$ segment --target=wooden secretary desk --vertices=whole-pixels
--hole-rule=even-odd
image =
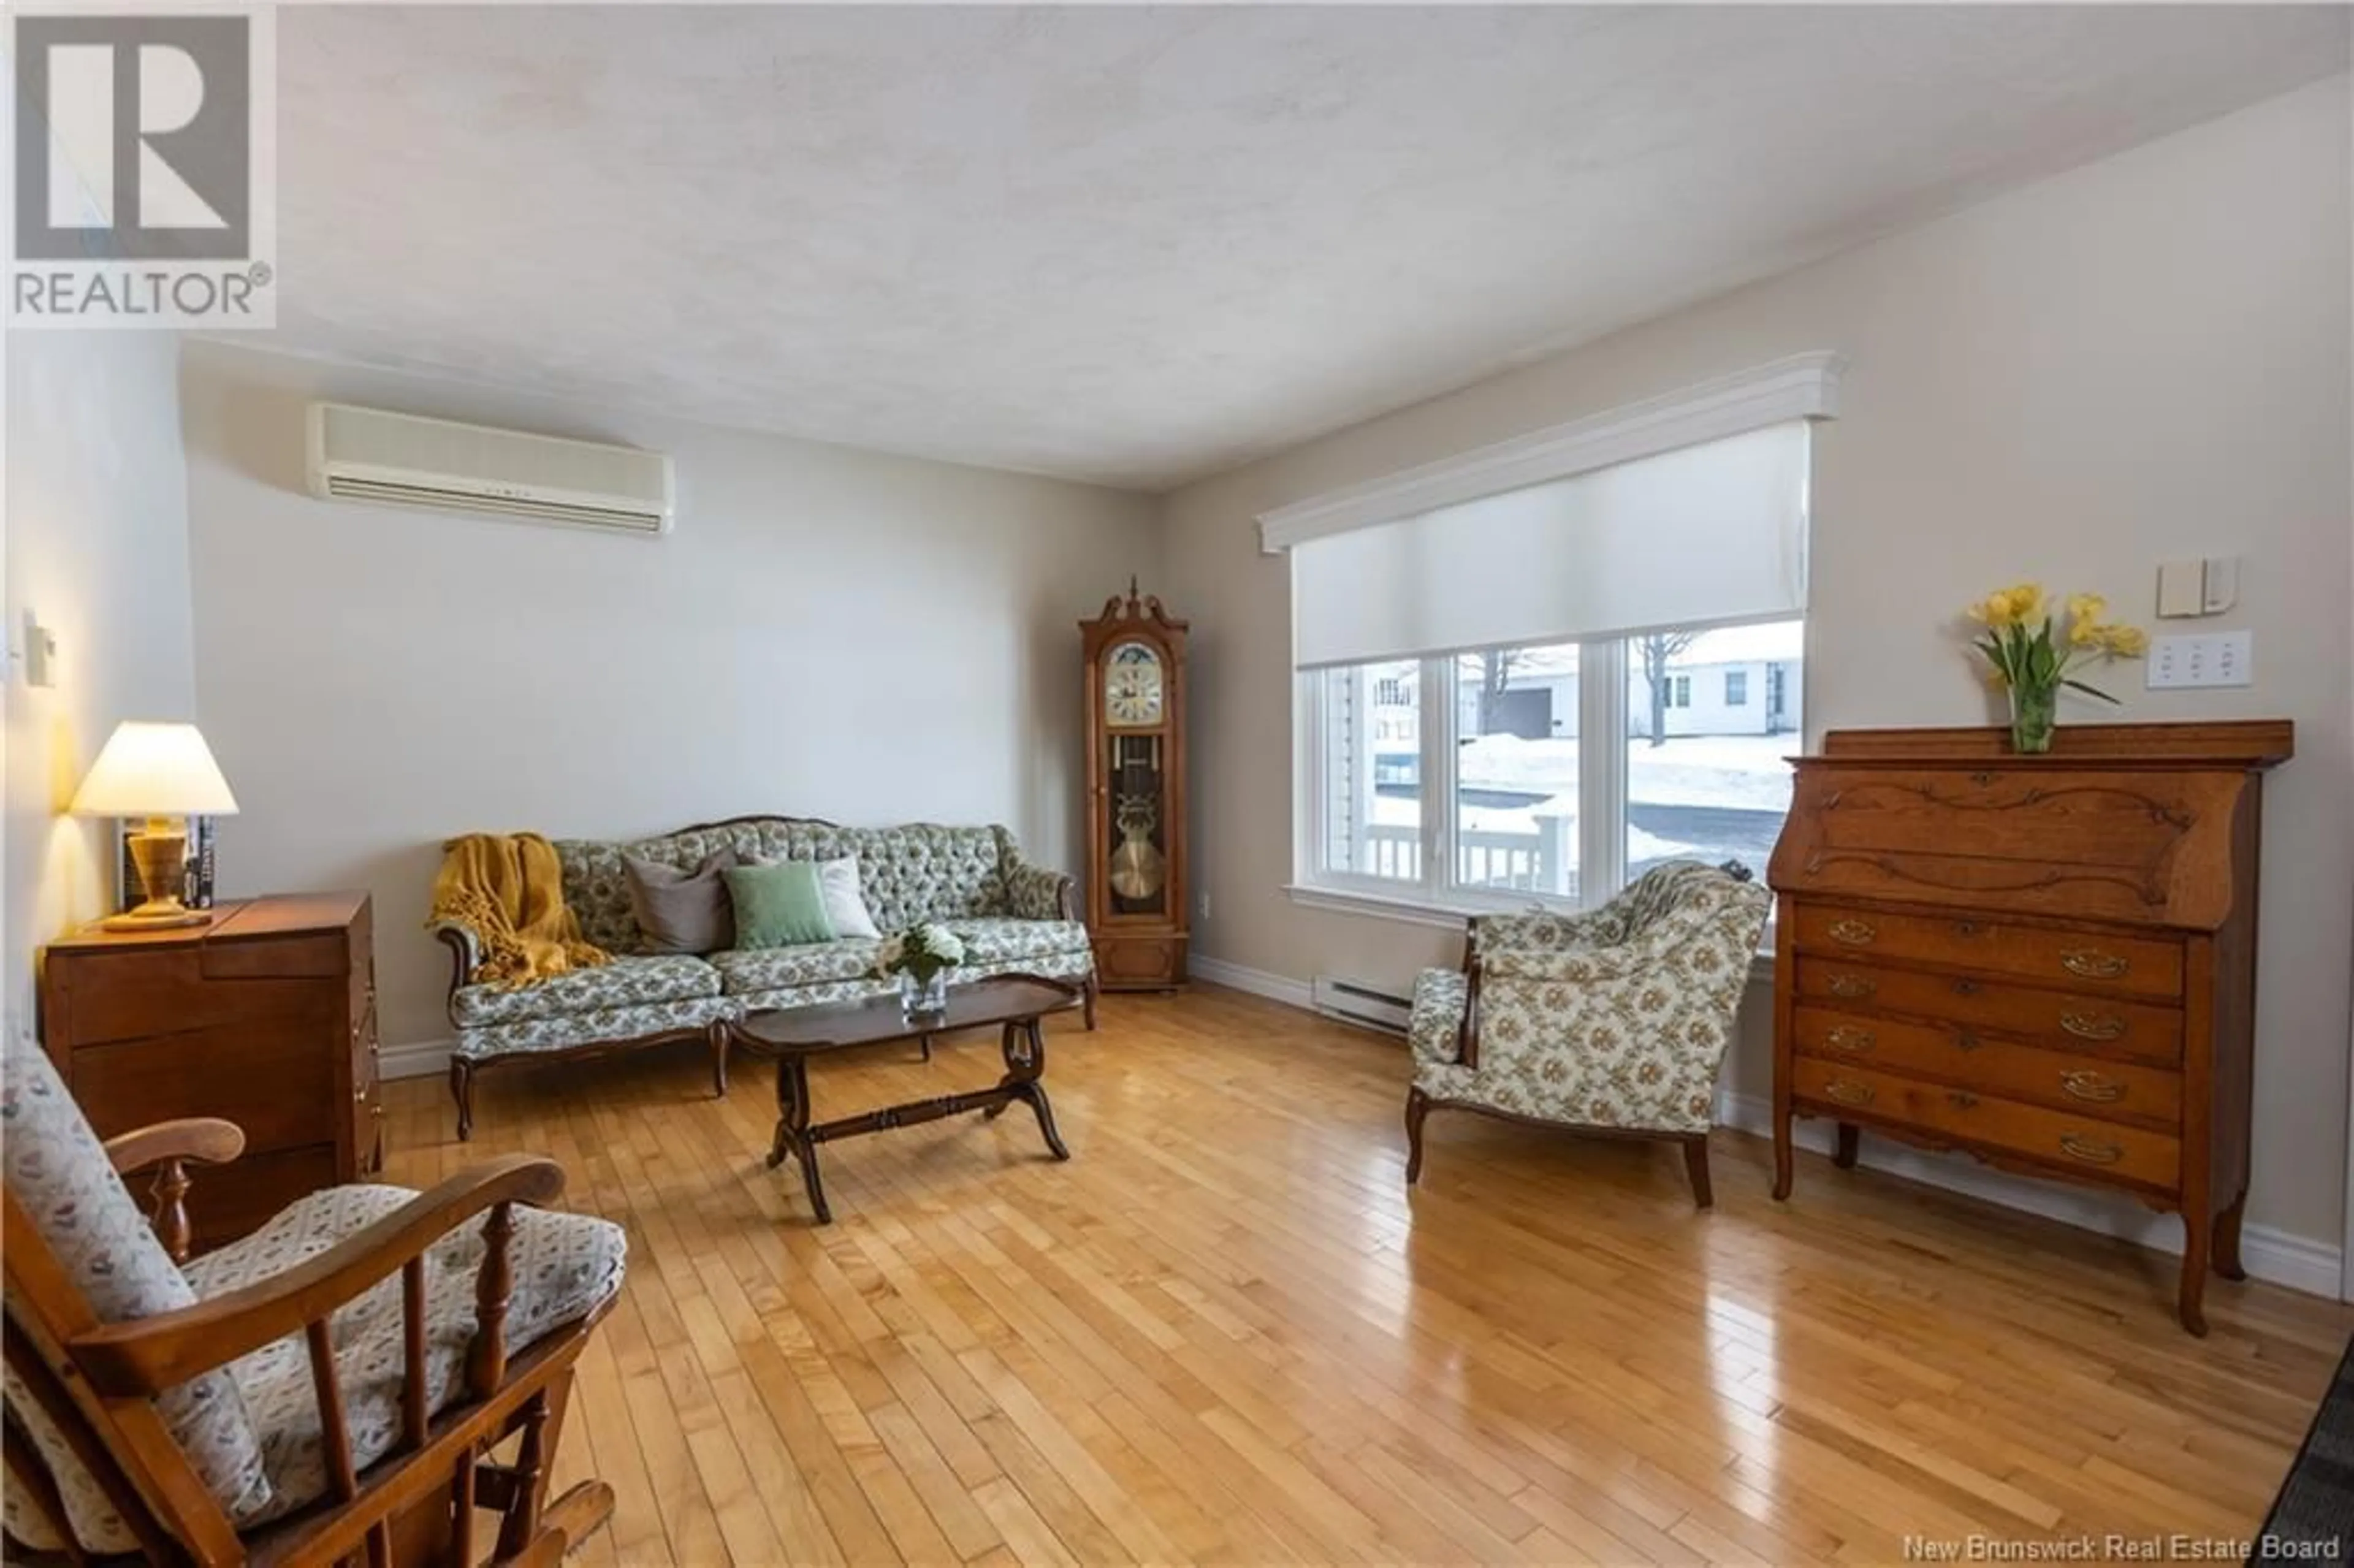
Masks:
[[[197,1172],[186,1202],[196,1250],[207,1250],[253,1230],[298,1197],[374,1172],[381,1166],[383,1115],[378,1073],[370,900],[361,892],[270,896],[220,906],[205,927],[124,933],[91,928],[50,945],[44,953],[40,989],[42,1044],[101,1138],[181,1116],[223,1117],[244,1130],[247,1150],[234,1163]]]
[[[2249,1183],[2261,774],[2293,754],[2289,721],[2062,726],[2050,755],[2015,756],[2000,728],[1831,732],[1820,755],[1797,758],[1794,802],[1768,872],[1777,896],[1775,1085],[1776,1198],[1791,1192],[1793,1117],[1835,1118],[1839,1165],[1854,1164],[1859,1127],[1927,1147],[1954,1148],[2021,1173],[2121,1191],[2183,1218],[2186,1240],[2177,1308],[2185,1329],[2203,1335],[2202,1295],[2208,1268],[2240,1279],[2239,1233]]]

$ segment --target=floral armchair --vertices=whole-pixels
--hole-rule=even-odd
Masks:
[[[1421,1174],[1423,1119],[1437,1107],[1611,1135],[1667,1139],[1681,1141],[1697,1203],[1712,1202],[1706,1154],[1717,1079],[1772,901],[1744,868],[1681,861],[1655,867],[1599,911],[1573,915],[1540,913],[1479,917],[1470,924],[1462,971],[1425,970],[1416,983],[1409,1032],[1416,1070],[1405,1109],[1409,1185]]]
[[[0,1060],[0,1213],[5,1219],[5,1560],[71,1563],[130,1552],[154,1563],[321,1564],[366,1559],[372,1568],[480,1562],[476,1542],[495,1532],[490,1560],[511,1568],[550,1568],[611,1511],[612,1489],[592,1479],[550,1499],[548,1478],[578,1355],[620,1289],[626,1237],[607,1221],[540,1208],[561,1192],[564,1173],[551,1161],[514,1154],[455,1175],[427,1193],[362,1184],[314,1192],[242,1240],[186,1262],[186,1169],[235,1160],[245,1139],[232,1123],[188,1118],[99,1141],[46,1054],[12,1046]],[[157,1168],[152,1231],[123,1178]],[[519,1433],[511,1458],[492,1451]]]

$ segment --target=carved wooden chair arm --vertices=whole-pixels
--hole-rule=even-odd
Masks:
[[[191,1184],[185,1166],[227,1164],[243,1153],[245,1137],[238,1125],[219,1118],[191,1118],[170,1120],[124,1133],[106,1141],[103,1147],[117,1174],[125,1177],[150,1167],[159,1167],[150,1188],[149,1223],[174,1264],[186,1263],[193,1241],[185,1200]]]
[[[293,1333],[309,1335],[315,1375],[323,1377],[323,1402],[336,1404],[326,1325],[334,1312],[398,1270],[404,1275],[404,1308],[410,1357],[403,1392],[416,1402],[418,1432],[423,1429],[424,1255],[432,1245],[485,1210],[487,1251],[477,1277],[477,1323],[465,1370],[470,1395],[487,1398],[504,1377],[504,1322],[514,1279],[507,1248],[514,1202],[546,1204],[564,1190],[563,1169],[551,1160],[512,1154],[461,1172],[308,1260],[267,1279],[171,1312],[101,1326],[69,1340],[65,1350],[101,1395],[146,1398]]]
[[[430,924],[431,932],[450,949],[451,957],[451,977],[449,990],[453,1001],[456,991],[473,982],[474,970],[483,960],[483,945],[478,934],[470,927],[460,922],[445,920]]]
[[[164,1121],[133,1130],[105,1140],[104,1149],[116,1172],[126,1177],[160,1162],[186,1160],[204,1165],[226,1164],[239,1158],[246,1142],[241,1128],[232,1122],[214,1118],[186,1118]]]

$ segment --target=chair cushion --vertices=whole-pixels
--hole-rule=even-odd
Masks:
[[[996,965],[1018,959],[1089,951],[1090,945],[1087,928],[1082,922],[982,917],[952,919],[941,923],[965,943],[967,966]]]
[[[872,978],[880,943],[871,939],[847,938],[829,942],[755,950],[738,949],[710,955],[709,963],[718,976],[726,995],[734,996],[820,983]]]
[[[456,990],[450,1001],[452,1019],[461,1028],[603,1010],[719,996],[721,977],[702,959],[684,955],[618,956],[610,965],[576,970],[522,986],[470,985]]]
[[[119,1323],[192,1306],[198,1298],[162,1245],[45,1052],[10,1048],[0,1065],[0,1159],[7,1191],[20,1204],[69,1279],[101,1320]],[[268,1497],[262,1450],[238,1388],[226,1372],[215,1372],[169,1391],[156,1402],[166,1425],[211,1493],[229,1510],[258,1506]],[[102,1552],[135,1550],[135,1541],[19,1379],[12,1372],[1,1379],[9,1412],[22,1421],[57,1481],[74,1531],[87,1548]],[[11,1479],[3,1510],[7,1531],[27,1545],[53,1551],[62,1545],[29,1499],[19,1497]]]
[[[710,955],[708,962],[720,976],[727,996],[750,996],[802,987],[872,980],[879,942],[846,939],[833,942],[760,950],[736,950]],[[939,922],[966,944],[966,963],[951,974],[951,980],[977,978],[974,971],[1003,972],[1027,959],[1044,959],[1089,952],[1087,930],[1082,923],[990,917]]]
[[[640,951],[654,955],[697,955],[734,946],[736,924],[723,873],[737,864],[733,851],[722,849],[690,871],[636,857],[623,857],[625,878],[635,924],[642,934]]]
[[[870,976],[850,979],[781,985],[767,991],[750,990],[731,992],[726,1001],[739,1008],[743,1016],[771,1009],[787,1009],[864,999],[895,991],[896,982]],[[959,966],[950,975],[951,987],[1002,974],[1018,973],[1082,982],[1093,970],[1093,952],[1084,949],[1077,952],[1035,955],[995,964]]]
[[[642,1041],[659,1036],[677,1037],[700,1033],[713,1022],[742,1017],[743,1009],[734,998],[713,996],[511,1021],[461,1029],[454,1039],[453,1057],[472,1061],[521,1054],[562,1053],[578,1046]]]
[[[723,874],[735,915],[736,940],[731,946],[746,949],[763,949],[828,943],[838,938],[826,908],[818,862],[784,861],[733,867]]]
[[[514,1277],[503,1339],[510,1357],[596,1308],[620,1289],[627,1244],[620,1227],[593,1217],[518,1206],[509,1249]],[[326,1495],[329,1484],[321,1425],[304,1341],[299,1334],[276,1341],[229,1364],[260,1438],[270,1489],[266,1502],[232,1514],[241,1529],[280,1517]],[[297,1202],[254,1234],[189,1264],[186,1279],[199,1298],[210,1298],[281,1274],[408,1202],[418,1194],[391,1185],[355,1185],[321,1191]],[[399,1276],[397,1272],[334,1315],[330,1328],[355,1466],[364,1467],[388,1454],[399,1436],[404,1367]],[[464,1356],[474,1331],[474,1280],[486,1248],[477,1221],[440,1240],[426,1255],[427,1385],[429,1411],[438,1414],[462,1398]]]

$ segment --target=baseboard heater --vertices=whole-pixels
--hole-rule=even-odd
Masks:
[[[1320,976],[1313,980],[1310,1001],[1316,1012],[1346,1022],[1403,1037],[1407,1032],[1412,1000],[1385,987],[1336,977]]]

